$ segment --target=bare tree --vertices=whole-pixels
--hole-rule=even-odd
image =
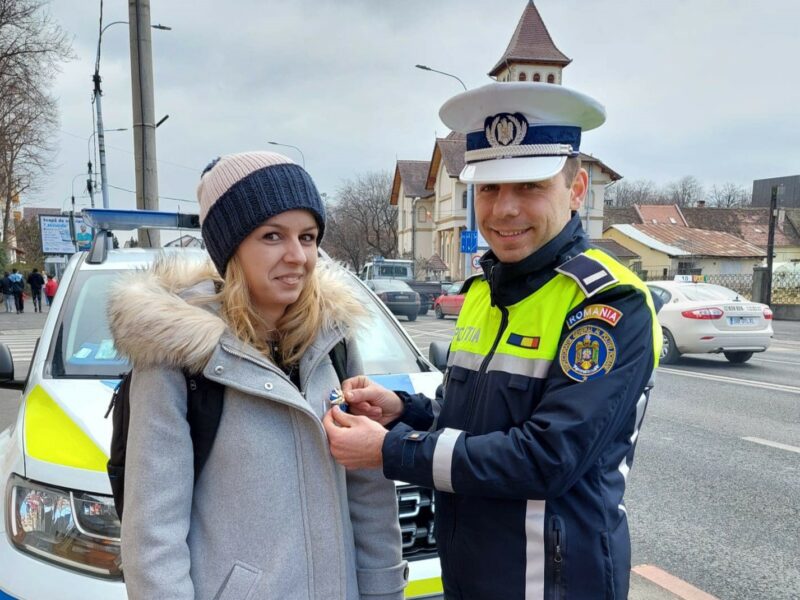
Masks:
[[[719,186],[716,185],[712,186],[709,196],[710,204],[714,206],[725,208],[736,208],[746,206],[750,200],[748,191],[742,186],[730,182]]]
[[[0,201],[2,208],[2,239],[6,239],[11,226],[11,207],[21,194],[32,189],[52,157],[52,131],[57,125],[56,101],[47,92],[61,61],[71,59],[73,55],[67,35],[51,18],[46,9],[47,2],[43,0],[0,0],[0,125]]]
[[[657,202],[659,192],[656,186],[652,181],[644,180],[636,180],[628,182],[623,180],[610,187],[606,194],[606,205],[610,207],[629,207],[635,204],[652,204]]]
[[[28,267],[35,267],[43,269],[45,257],[42,250],[41,232],[37,218],[28,218],[20,220],[15,223],[15,231],[17,243],[17,247],[23,252],[24,257],[24,261]]]
[[[671,183],[667,186],[662,198],[662,203],[675,204],[679,206],[694,206],[698,200],[702,200],[704,193],[703,188],[696,177],[689,175],[682,178],[676,182]]]
[[[397,227],[397,207],[390,204],[392,177],[388,171],[367,172],[351,180],[345,180],[337,192],[336,201],[329,205],[329,214],[324,243],[325,248],[332,256],[349,264],[354,270],[358,270],[368,257],[375,255],[391,258],[396,257],[398,240]]]

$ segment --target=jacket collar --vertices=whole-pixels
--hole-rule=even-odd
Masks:
[[[504,263],[498,260],[493,251],[489,250],[481,259],[481,267],[490,286],[492,304],[498,306],[509,306],[515,304],[539,289],[556,275],[555,268],[590,247],[577,212],[573,212],[571,219],[555,237],[529,256],[515,263]]]

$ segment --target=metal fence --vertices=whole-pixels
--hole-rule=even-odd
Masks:
[[[800,273],[774,273],[772,284],[772,304],[800,304]],[[712,283],[726,287],[735,291],[744,298],[751,300],[753,296],[753,283],[754,275],[749,272],[744,274],[721,274],[705,275],[705,279],[708,283]],[[652,274],[645,271],[641,271],[636,273],[645,281],[666,280],[672,280],[677,273],[671,271],[665,275],[661,272]]]

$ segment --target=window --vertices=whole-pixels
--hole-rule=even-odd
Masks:
[[[427,209],[423,206],[419,206],[417,209],[417,222],[420,223],[425,223],[427,220]]]
[[[533,77],[533,81],[535,82],[539,82],[541,81],[541,77],[539,73],[534,73]]]
[[[526,81],[527,79],[527,74],[524,72],[520,72],[518,78],[519,81]]]
[[[678,275],[700,275],[702,271],[702,268],[696,266],[693,262],[689,261],[679,261],[678,266]]]
[[[552,73],[547,76],[547,83],[555,83],[555,77]]]
[[[462,208],[465,209],[467,208],[467,191],[465,190],[462,194]]]

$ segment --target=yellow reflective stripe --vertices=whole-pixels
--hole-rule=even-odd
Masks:
[[[24,423],[26,452],[30,457],[43,461],[76,468],[105,472],[108,458],[105,454],[83,430],[75,423],[41,386],[36,385],[26,399]]]
[[[439,594],[443,593],[443,586],[440,578],[437,577],[432,578],[410,581],[405,590],[405,598],[412,598],[439,593]]]

